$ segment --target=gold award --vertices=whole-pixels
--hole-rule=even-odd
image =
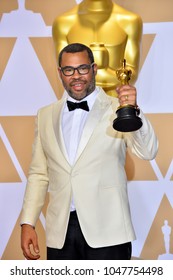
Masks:
[[[135,131],[139,129],[142,125],[142,121],[140,117],[138,117],[138,116],[140,112],[138,107],[128,104],[124,104],[126,105],[119,106],[116,112],[117,116],[117,117],[113,122],[113,127],[114,129],[122,132],[126,132]],[[126,60],[124,59],[120,68],[116,70],[116,74],[119,81],[120,81],[121,85],[124,85],[129,84],[132,74],[132,71],[126,68]]]

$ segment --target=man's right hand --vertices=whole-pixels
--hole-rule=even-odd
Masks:
[[[37,234],[35,230],[32,226],[27,224],[23,224],[21,227],[21,246],[23,253],[24,257],[29,260],[36,260],[40,258],[39,251],[38,241]]]

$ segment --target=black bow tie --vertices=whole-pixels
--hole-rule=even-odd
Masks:
[[[79,102],[74,102],[76,103],[69,101],[67,101],[67,105],[70,112],[71,111],[76,109],[80,109],[79,108],[84,110],[89,111],[89,107],[88,106],[87,101],[83,101],[78,103]]]

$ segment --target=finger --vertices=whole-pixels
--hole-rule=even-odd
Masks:
[[[23,252],[23,256],[24,255],[26,259],[32,259],[30,260],[38,259],[40,257],[39,253],[39,249],[37,249],[38,247],[37,243],[35,243],[35,249],[34,246],[34,242],[33,240],[31,241],[27,244],[24,244],[23,249],[22,247]]]
[[[33,249],[36,254],[39,254],[40,251],[39,248],[37,241],[35,242],[37,243],[33,242]]]
[[[35,234],[32,240],[33,251],[37,254],[39,254],[40,250],[39,251],[38,240],[37,235]]]
[[[24,257],[29,260],[36,260],[40,258],[40,255],[39,254],[35,254],[31,253],[31,252],[30,248],[26,248],[23,252]]]

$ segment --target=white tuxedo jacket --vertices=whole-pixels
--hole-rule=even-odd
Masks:
[[[141,114],[143,124],[142,128],[135,132],[129,133],[122,133],[113,129],[112,124],[116,116],[115,114],[118,104],[117,98],[108,97],[100,87],[97,98],[92,109],[89,113],[82,135],[77,154],[77,159],[73,167],[67,161],[61,126],[62,109],[66,100],[65,98],[38,111],[35,139],[33,147],[33,155],[28,178],[21,219],[21,223],[31,223],[34,227],[38,219],[45,200],[46,194],[48,190],[50,199],[46,216],[46,230],[47,246],[55,248],[62,248],[65,240],[69,217],[71,200],[73,196],[81,228],[87,242],[92,247],[101,247],[119,244],[131,241],[135,239],[135,235],[131,221],[129,205],[127,193],[127,181],[124,168],[126,156],[126,150],[128,146],[140,159],[152,160],[156,155],[158,147],[157,138],[149,121]]]

